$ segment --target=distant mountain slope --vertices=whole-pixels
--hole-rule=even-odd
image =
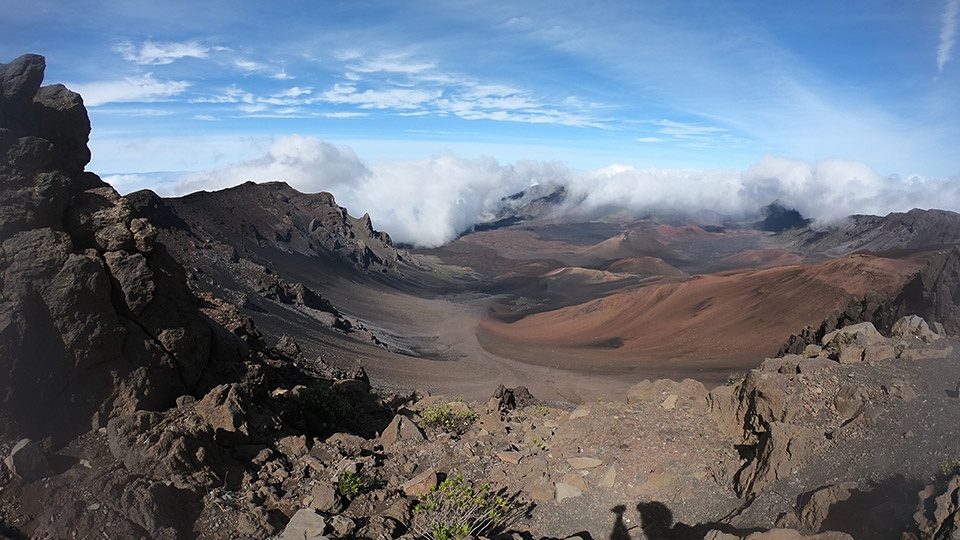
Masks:
[[[150,192],[135,192],[127,197],[146,216],[191,234],[195,238],[208,238],[253,251],[267,248],[314,257],[318,256],[345,263],[361,271],[396,272],[402,257],[387,234],[375,230],[368,214],[358,218],[351,217],[345,208],[339,207],[330,193],[304,194],[281,182],[256,183],[248,182],[236,187],[214,192],[198,192],[184,197],[161,200]],[[174,215],[179,221],[171,220]]]
[[[246,310],[263,330],[275,339],[284,334],[292,335],[316,354],[329,354],[330,349],[352,349],[356,342],[395,352],[415,353],[409,338],[388,327],[396,322],[377,301],[386,291],[404,290],[427,294],[435,288],[462,286],[458,283],[475,281],[470,271],[414,256],[396,248],[387,234],[374,229],[369,216],[353,217],[328,193],[304,194],[281,182],[249,183],[214,192],[200,192],[178,198],[162,198],[147,190],[126,196],[138,214],[157,224],[159,239],[187,269],[191,285],[224,298]]]
[[[827,256],[838,256],[862,250],[881,251],[904,249],[909,250],[960,243],[960,214],[951,211],[914,209],[904,213],[892,213],[883,217],[863,215],[851,216],[841,224],[824,228],[808,225],[803,227],[783,230],[774,237],[776,242],[788,250],[811,254],[821,254]]]

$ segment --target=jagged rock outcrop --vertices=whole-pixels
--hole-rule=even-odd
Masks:
[[[933,333],[955,335],[960,333],[960,263],[960,245],[930,253],[925,266],[905,283],[898,293],[885,298],[871,292],[860,298],[853,299],[843,311],[835,311],[827,316],[817,328],[810,326],[805,328],[798,334],[791,335],[778,352],[778,356],[785,354],[800,354],[807,345],[819,343],[825,335],[839,328],[861,322],[870,322],[884,335],[890,336],[895,322],[908,315],[915,315],[930,323]]]
[[[904,534],[904,540],[918,540],[922,539],[939,540],[952,540],[960,536],[960,475],[954,474],[947,478],[943,478],[940,484],[929,484],[919,494],[919,502],[914,518],[919,531],[919,535],[915,533]]]
[[[145,219],[136,217],[131,206],[96,175],[82,170],[91,157],[86,145],[91,128],[80,96],[59,85],[40,88],[45,64],[41,56],[27,55],[0,67],[0,151],[5,156],[0,166],[0,287],[0,387],[5,389],[0,406],[4,431],[65,440],[92,427],[103,426],[110,417],[140,409],[168,407],[179,394],[196,391],[216,347],[210,322],[199,310],[186,284],[184,271],[155,240],[156,232]]]
[[[931,342],[933,332],[915,316],[906,316],[892,325],[898,329],[898,338],[885,338],[868,322],[844,326],[818,338],[820,342],[804,346],[800,354],[789,353],[765,360],[759,368],[749,371],[743,380],[733,385],[718,387],[709,393],[708,401],[711,414],[728,434],[738,438],[742,461],[734,479],[736,491],[742,496],[756,494],[770,484],[788,477],[814,460],[819,450],[832,444],[837,434],[871,425],[878,413],[870,403],[878,398],[876,391],[832,377],[822,376],[838,366],[942,357],[951,353],[951,349],[928,349],[927,342],[913,337],[913,332],[923,332]],[[883,396],[894,396],[907,401],[917,398],[915,391],[903,380],[882,386]],[[822,396],[833,396],[828,401]],[[910,336],[910,342],[901,336]]]

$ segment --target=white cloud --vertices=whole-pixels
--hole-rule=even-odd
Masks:
[[[954,182],[914,177],[907,182],[895,176],[884,177],[863,162],[836,159],[822,160],[812,163],[767,155],[742,173],[742,189],[740,194],[745,204],[760,206],[778,198],[785,206],[794,208],[809,218],[825,223],[835,222],[853,214],[885,215],[894,211],[905,211],[915,207],[960,210],[960,192]]]
[[[334,85],[318,96],[322,101],[366,109],[390,110],[399,115],[454,115],[465,120],[489,120],[539,124],[550,124],[583,127],[604,127],[604,121],[594,117],[595,103],[586,103],[574,96],[567,96],[556,102],[549,102],[535,96],[531,91],[515,88],[509,85],[479,81],[470,77],[443,72],[437,62],[413,58],[411,53],[367,56],[357,49],[336,52],[335,58],[345,63],[341,82]]]
[[[155,79],[151,72],[140,76],[108,81],[99,81],[87,83],[67,83],[68,87],[82,95],[86,106],[95,107],[108,103],[129,102],[151,102],[162,101],[182,93],[191,85],[186,81],[162,81]]]
[[[120,193],[124,195],[143,189],[150,189],[156,192],[164,192],[176,183],[178,174],[174,173],[150,173],[146,174],[119,174],[103,176],[101,179],[110,184]]]
[[[521,162],[515,165],[502,165],[492,158],[463,159],[448,155],[442,155],[428,160],[380,162],[371,166],[371,174],[357,189],[337,197],[358,213],[369,211],[377,228],[388,231],[396,240],[427,246],[438,246],[450,241],[474,224],[499,203],[501,197],[528,187],[537,180],[547,181],[549,177],[567,175],[566,168],[560,165],[531,162]]]
[[[382,55],[370,58],[365,58],[361,55],[354,53],[354,55],[343,59],[352,60],[361,60],[360,62],[354,63],[347,66],[351,72],[362,73],[374,73],[379,72],[409,74],[418,74],[432,69],[436,67],[435,63],[424,61],[414,61],[409,59],[410,54],[404,54]]]
[[[312,93],[313,89],[312,87],[300,88],[302,87],[293,87],[273,94],[274,97],[283,98],[296,98],[303,95],[308,95]]]
[[[242,71],[253,72],[263,71],[267,67],[260,63],[253,61],[242,59],[234,59],[234,65]]]
[[[251,114],[260,113],[265,111],[269,108],[267,104],[261,103],[245,103],[238,106],[238,108],[242,113],[247,114]]]
[[[950,61],[952,54],[952,50],[955,43],[958,24],[960,21],[960,0],[947,0],[947,4],[942,17],[942,23],[937,54],[937,63],[938,73],[942,73],[945,64]]]
[[[713,126],[703,126],[694,124],[677,122],[665,119],[651,122],[654,125],[660,126],[659,133],[681,139],[687,139],[704,137],[726,132],[725,129]]]
[[[193,115],[193,119],[197,120],[206,121],[216,121],[216,120],[215,116],[204,114]]]
[[[276,80],[289,80],[295,78],[288,74],[284,68],[277,68],[264,63],[242,58],[236,58],[232,61],[234,67],[248,74],[260,74]]]
[[[124,59],[142,65],[163,65],[172,63],[177,60],[184,58],[207,58],[210,48],[195,41],[185,42],[154,42],[147,40],[138,48],[130,42],[124,42],[116,45],[114,49],[122,55]]]
[[[152,108],[99,108],[96,112],[97,115],[114,115],[121,116],[144,117],[159,117],[170,116],[174,114],[172,111]]]
[[[418,90],[403,88],[388,88],[380,90],[368,89],[359,92],[355,86],[347,84],[336,84],[332,89],[324,92],[323,97],[327,102],[339,104],[349,104],[356,105],[362,108],[385,109],[412,109],[422,107],[440,97],[441,93],[439,90]]]
[[[241,89],[234,84],[221,90],[219,94],[204,96],[190,99],[191,103],[254,103],[254,95]]]
[[[368,113],[356,112],[348,112],[344,111],[342,112],[331,112],[321,113],[321,116],[329,118],[348,118],[363,117],[368,116]]]
[[[269,181],[284,181],[304,191],[336,190],[351,185],[369,174],[352,149],[344,146],[337,146],[312,138],[295,135],[276,139],[270,146],[268,152],[258,159],[236,163],[211,171],[189,174],[182,177],[174,191],[178,194],[184,194],[199,190],[212,190],[226,188],[250,180],[258,182]]]

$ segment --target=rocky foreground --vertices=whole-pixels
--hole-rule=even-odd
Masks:
[[[641,382],[619,401],[574,405],[540,402],[520,388],[498,388],[489,401],[465,403],[453,397],[376,392],[360,368],[348,373],[304,356],[292,338],[270,344],[233,304],[187,288],[185,269],[169,255],[148,220],[138,217],[131,204],[85,168],[90,126],[80,96],[59,85],[42,87],[44,58],[28,54],[0,68],[0,258],[0,504],[0,535],[12,538],[462,538],[752,538],[953,538],[960,534],[958,458],[960,454],[960,348],[940,327],[910,316],[876,327],[834,314],[818,330],[806,329],[757,369],[710,392],[695,380]]]

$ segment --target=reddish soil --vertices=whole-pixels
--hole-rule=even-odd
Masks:
[[[852,296],[871,290],[886,292],[898,287],[920,266],[916,262],[855,254],[824,263],[759,270],[739,270],[641,287],[577,305],[528,316],[512,323],[485,319],[478,329],[481,345],[492,353],[526,363],[583,372],[624,373],[648,372],[649,376],[669,376],[675,373],[700,379],[706,383],[722,381],[727,374],[755,367],[764,357],[773,355],[791,333],[807,325],[817,325],[830,310],[844,307]]]
[[[681,276],[685,273],[659,258],[655,257],[634,257],[618,260],[607,267],[607,271],[617,273],[630,273],[642,276]]]
[[[796,265],[803,262],[803,257],[780,248],[773,249],[751,249],[723,258],[721,262],[737,268],[770,268],[780,266]]]

